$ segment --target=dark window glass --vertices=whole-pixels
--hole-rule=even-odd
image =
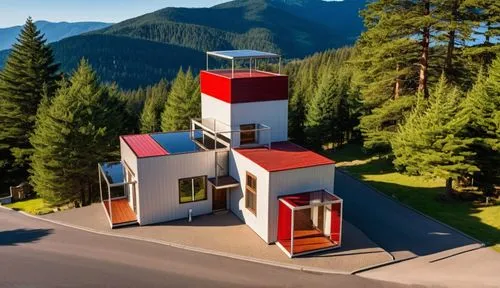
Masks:
[[[197,177],[181,179],[179,181],[179,203],[186,203],[203,200],[207,200],[206,183],[206,176],[200,176],[202,177]]]
[[[245,125],[240,125],[240,144],[249,144],[256,143],[256,133],[255,128],[256,130],[256,125],[254,124],[243,124]],[[244,131],[247,130],[249,131]]]

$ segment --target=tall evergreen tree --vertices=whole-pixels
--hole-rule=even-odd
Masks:
[[[141,129],[141,133],[147,133],[160,131],[161,127],[161,113],[163,112],[168,94],[168,82],[163,79],[158,83],[151,88],[151,93],[145,101],[143,110],[141,114],[140,123]]]
[[[174,80],[166,102],[164,110],[161,117],[161,130],[166,131],[185,130],[190,128],[190,119],[199,117],[201,112],[201,98],[199,82],[198,78],[193,76],[193,74],[189,68],[185,74],[181,68],[178,73],[176,79]]]
[[[461,125],[453,121],[458,109],[461,97],[457,89],[448,85],[443,75],[427,101],[421,97],[415,108],[406,119],[406,123],[400,127],[399,132],[391,141],[395,158],[394,163],[398,168],[406,170],[409,174],[425,175],[447,179],[447,191],[451,192],[452,180],[464,176],[469,175],[479,170],[469,158],[473,153],[466,148],[472,142],[467,139],[462,140],[455,136]]]
[[[454,121],[460,126],[457,137],[465,142],[473,141],[467,145],[471,155],[468,159],[476,165],[480,171],[475,176],[476,180],[486,189],[489,190],[492,184],[500,184],[500,168],[498,164],[500,161],[500,138],[498,116],[498,111],[500,111],[500,58],[497,58],[492,64],[489,70],[489,76],[485,77],[484,73],[480,73],[476,83],[462,103]]]
[[[37,110],[44,94],[47,98],[52,96],[56,87],[58,65],[54,63],[54,59],[50,47],[46,45],[46,41],[31,19],[28,18],[19,35],[18,42],[14,44],[6,62],[4,69],[0,73],[0,167],[3,171],[18,172],[9,175],[9,179],[18,180],[16,176],[23,178],[27,168],[31,147],[28,139],[34,128]],[[0,181],[9,181],[4,178]]]
[[[96,163],[108,160],[116,156],[118,144],[118,136],[123,132],[123,116],[124,104],[120,101],[116,91],[99,83],[96,75],[86,60],[82,60],[78,68],[72,76],[69,82],[64,81],[47,109],[42,110],[38,115],[38,122],[34,134],[30,139],[35,151],[32,158],[31,181],[36,192],[45,200],[53,204],[59,204],[80,199],[81,203],[85,204],[92,200],[92,185],[96,183]]]

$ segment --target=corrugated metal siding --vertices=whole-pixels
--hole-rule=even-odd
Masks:
[[[288,100],[279,100],[277,101],[271,101],[233,104],[231,106],[231,123],[228,123],[234,128],[239,128],[239,125],[257,123],[264,124],[271,127],[271,142],[286,141],[288,138]]]
[[[278,209],[278,196],[286,195],[323,189],[334,192],[334,174],[335,165],[327,165],[283,171],[275,172],[271,172],[269,178],[269,196],[268,200],[269,206],[269,212],[268,237],[267,242],[270,243],[277,241]]]
[[[141,224],[143,225],[185,218],[188,216],[188,211],[191,207],[194,216],[210,213],[212,210],[212,196],[211,185],[207,184],[207,200],[183,204],[179,204],[178,179],[199,176],[215,177],[215,166],[214,151],[205,152],[191,153],[138,159],[139,181],[139,187],[140,195],[139,200]]]
[[[240,187],[233,188],[230,192],[230,207],[231,211],[255,231],[263,240],[267,242],[268,236],[268,212],[269,208],[268,204],[269,182],[269,172],[252,162],[235,151],[231,151],[229,159],[229,171],[231,176],[240,182]],[[246,173],[247,171],[256,176],[257,178],[257,211],[256,216],[245,208],[245,203],[244,190],[246,183]]]

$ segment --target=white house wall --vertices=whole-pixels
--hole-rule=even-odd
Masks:
[[[188,211],[192,208],[193,216],[211,213],[212,209],[212,187],[207,182],[207,200],[200,201],[181,204],[179,202],[179,179],[191,177],[204,176],[208,178],[215,176],[215,160],[214,151],[209,151],[205,152],[190,153],[157,157],[142,158],[138,159],[139,179],[139,200],[141,225],[145,225],[154,223],[174,220],[188,217]]]
[[[201,95],[202,115],[201,113],[203,119],[208,118],[213,118],[226,124],[230,125],[231,115],[231,104],[225,102],[213,97],[207,95],[202,93]],[[224,135],[228,137],[230,135]]]
[[[269,172],[232,149],[229,162],[229,171],[231,176],[240,182],[240,186],[230,190],[230,208],[232,212],[254,230],[263,240],[267,242],[268,236],[268,218],[267,216],[269,207],[268,204],[269,182]],[[257,210],[255,215],[245,208],[245,195],[244,191],[246,184],[246,173],[249,172],[257,178]]]
[[[231,106],[231,114],[232,122],[229,124],[235,129],[239,129],[239,125],[257,123],[264,124],[271,127],[271,142],[288,141],[288,100],[278,100],[276,101],[251,102],[249,103],[233,103]],[[266,137],[262,134],[262,138]]]
[[[121,161],[125,163],[128,166],[135,176],[133,175],[134,179],[126,179],[126,181],[137,181],[138,173],[137,165],[138,161],[136,156],[134,153],[121,137],[120,139],[120,147]],[[130,186],[134,185],[138,188],[138,184],[131,184],[125,186],[125,192],[127,195],[129,201],[129,205],[133,210],[133,199],[130,194],[132,190]],[[137,205],[137,212],[141,208]],[[141,223],[139,216],[138,218],[138,222]],[[125,177],[127,177],[127,173],[125,171]],[[135,195],[138,195],[137,190]]]
[[[333,165],[326,165],[297,169],[274,172],[271,172],[269,178],[269,196],[268,200],[269,204],[269,222],[268,227],[269,229],[267,242],[270,243],[277,241],[278,196],[287,195],[324,189],[333,193],[334,191],[334,178],[335,166]]]

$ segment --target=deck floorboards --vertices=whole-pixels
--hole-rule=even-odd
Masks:
[[[104,204],[107,214],[112,216],[112,226],[120,225],[128,223],[132,224],[138,222],[135,214],[129,205],[128,200],[124,198],[120,199],[111,200],[111,207],[109,205],[109,200],[104,201]],[[113,214],[110,214],[110,207]]]
[[[331,241],[318,230],[314,229],[308,230],[294,230],[293,254],[298,254],[313,251],[336,247],[338,245]],[[288,251],[290,251],[291,241],[289,240],[280,240],[279,243]]]

